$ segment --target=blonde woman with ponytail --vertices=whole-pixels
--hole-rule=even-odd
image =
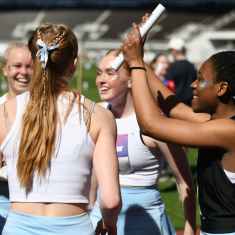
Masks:
[[[120,209],[120,195],[118,177],[118,167],[115,148],[116,128],[114,119],[110,113],[79,94],[71,91],[68,86],[68,81],[72,76],[77,63],[78,43],[74,34],[66,25],[52,24],[46,24],[37,28],[33,33],[29,41],[29,47],[33,61],[33,74],[28,91],[6,102],[4,107],[0,105],[0,121],[2,125],[0,129],[0,150],[6,159],[8,175],[11,207],[2,235],[50,235],[55,234],[60,235],[84,235],[103,234],[106,230],[109,235],[116,234],[116,222],[118,213]],[[96,175],[100,190],[100,196],[103,219],[94,233],[87,211],[88,197],[90,186],[92,167]]]

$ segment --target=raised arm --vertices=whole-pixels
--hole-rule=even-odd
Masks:
[[[96,129],[98,124],[98,133],[96,137],[95,144],[95,148],[93,157],[93,161],[94,173],[97,179],[99,187],[100,205],[103,221],[104,227],[108,229],[108,234],[112,235],[116,235],[116,225],[117,217],[121,207],[121,200],[119,183],[118,170],[118,164],[117,160],[115,144],[116,140],[116,126],[115,121],[111,113],[103,108],[96,105],[91,124],[91,134],[95,128]]]
[[[182,147],[178,145],[174,144],[167,144],[162,142],[158,142],[159,146],[165,157],[176,179],[176,183],[182,205],[183,205],[185,221],[184,234],[187,235],[191,235],[195,234],[195,220],[196,212],[195,197],[195,193],[192,181],[192,178],[187,159],[186,154]]]
[[[210,115],[205,113],[197,113],[193,112],[192,108],[188,106],[181,102],[179,102],[171,109],[169,115],[174,118],[190,121],[195,122],[204,122],[209,120],[210,119]],[[158,91],[160,91],[164,99],[172,95],[174,95],[174,93],[167,88],[160,80],[156,78],[153,71],[150,67],[149,65],[145,64],[145,66],[147,70],[147,78],[150,90],[151,90],[153,96],[157,99],[158,95]]]
[[[228,130],[234,127],[234,123],[232,120],[220,119],[210,121],[202,123],[198,123],[179,120],[165,117],[166,116],[161,115],[161,111],[157,105],[148,85],[147,78],[147,73],[142,69],[131,69],[132,89],[133,98],[138,122],[145,134],[152,137],[163,141],[177,143],[181,145],[196,146],[216,146],[228,149],[233,149],[233,132]],[[137,25],[135,26],[124,42],[123,49],[124,57],[130,68],[133,67],[145,67],[141,52],[141,41]]]

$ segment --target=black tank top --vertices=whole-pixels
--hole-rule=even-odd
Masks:
[[[201,229],[203,232],[214,233],[228,233],[235,232],[235,184],[232,184],[225,174],[223,169],[221,165],[221,161],[227,150],[220,148],[200,148],[198,156],[197,173],[198,182],[199,202],[201,213]],[[235,116],[231,118],[235,121]]]

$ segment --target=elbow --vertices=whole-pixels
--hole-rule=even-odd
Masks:
[[[148,118],[147,115],[145,116],[138,117],[137,115],[137,120],[138,124],[140,127],[143,134],[147,134],[151,133],[152,127],[151,123],[153,123],[153,119],[152,121],[151,118]]]
[[[121,199],[120,195],[115,195],[117,196],[108,197],[110,198],[106,199],[103,201],[101,203],[102,206],[101,206],[103,210],[116,213],[119,213],[120,210],[122,205]]]
[[[139,127],[140,125],[141,133],[147,136],[149,136],[155,138],[156,138],[156,134],[158,133],[154,133],[153,130],[153,126],[150,124],[154,122],[151,120],[147,120],[143,122],[139,121],[141,122],[138,121]]]

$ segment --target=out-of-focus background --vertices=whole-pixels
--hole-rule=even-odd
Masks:
[[[214,52],[226,49],[234,49],[235,45],[235,0],[167,0],[163,1],[145,0],[36,0],[0,0],[0,20],[1,24],[0,37],[0,59],[9,41],[19,40],[22,41],[27,41],[32,31],[40,24],[44,22],[48,22],[63,23],[69,25],[75,32],[79,41],[79,46],[80,64],[71,85],[74,89],[79,89],[90,98],[94,100],[98,100],[98,96],[95,85],[95,65],[98,59],[109,49],[119,47],[123,38],[130,28],[132,22],[140,22],[141,18],[146,12],[150,13],[157,5],[160,1],[166,7],[167,11],[163,14],[158,22],[152,29],[148,37],[145,48],[145,59],[150,62],[158,53],[167,51],[167,47],[169,40],[173,37],[178,37],[184,39],[188,59],[197,66],[205,59]],[[169,177],[166,181],[163,180],[160,184],[163,198],[166,203],[168,212],[176,228],[182,228],[183,224],[183,214],[181,204],[176,200],[178,196],[173,178]],[[192,171],[195,172],[196,159],[197,151],[191,148],[188,153]],[[0,95],[6,91],[6,82],[0,72]]]

